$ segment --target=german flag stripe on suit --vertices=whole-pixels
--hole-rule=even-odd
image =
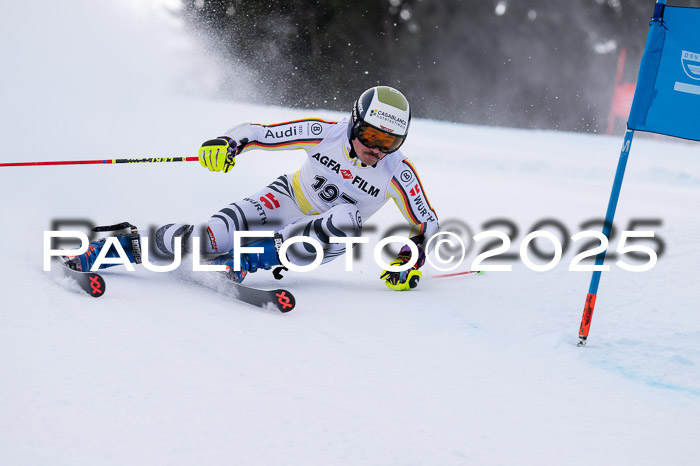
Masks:
[[[392,196],[398,207],[411,222],[416,225],[422,223],[418,218],[413,209],[408,195],[401,185],[397,178],[393,177],[390,184],[394,191],[398,196]]]
[[[241,152],[245,152],[254,149],[293,149],[307,147],[316,147],[323,139],[299,139],[278,143],[265,143],[257,141],[249,142]]]
[[[428,206],[428,207],[431,211],[435,212],[430,203],[427,197],[419,176],[418,175],[416,170],[412,163],[407,159],[403,159],[403,163],[407,165],[413,173],[420,187],[422,194],[423,192],[423,197]],[[437,219],[437,214],[436,217]]]

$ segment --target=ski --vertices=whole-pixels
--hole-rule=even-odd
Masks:
[[[259,308],[275,310],[284,313],[292,311],[296,305],[296,300],[293,294],[289,290],[281,289],[268,290],[241,284],[238,274],[229,269],[225,271],[216,272],[212,274],[185,274],[187,280],[203,285],[224,295],[242,302]]]
[[[283,313],[289,312],[295,308],[296,302],[295,298],[292,293],[287,290],[282,289],[268,290],[260,289],[236,283],[232,281],[231,282],[235,292],[235,298],[240,301],[262,308],[268,308],[272,307]]]
[[[69,277],[79,285],[81,289],[90,295],[90,296],[98,298],[104,295],[106,288],[106,284],[103,278],[100,274],[93,272],[83,272],[72,269],[59,260],[57,261],[62,272],[65,276]]]
[[[296,300],[294,296],[290,291],[283,289],[266,290],[239,284],[222,274],[227,284],[232,287],[232,297],[240,301],[257,307],[266,309],[273,308],[278,311],[284,313],[289,312],[295,308],[296,304]],[[106,288],[106,284],[104,279],[99,273],[91,272],[83,272],[77,271],[65,265],[63,261],[58,260],[57,262],[60,269],[65,276],[69,277],[79,285],[82,290],[94,297],[99,297],[104,295]]]

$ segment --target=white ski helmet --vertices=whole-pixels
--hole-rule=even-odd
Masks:
[[[404,95],[396,89],[386,86],[376,86],[365,91],[357,100],[354,105],[351,118],[348,127],[348,139],[356,138],[367,147],[375,147],[386,153],[394,152],[402,145],[407,135],[411,118],[410,106]]]

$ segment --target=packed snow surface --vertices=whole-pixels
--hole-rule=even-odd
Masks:
[[[0,168],[0,375],[0,464],[5,465],[360,465],[487,465],[696,464],[700,453],[700,376],[699,249],[700,153],[698,144],[645,137],[634,140],[617,215],[613,250],[632,219],[656,222],[634,228],[652,230],[665,249],[649,272],[628,272],[617,266],[618,254],[602,277],[588,347],[576,347],[578,329],[591,273],[567,270],[582,244],[570,242],[559,264],[548,272],[534,272],[518,257],[521,240],[541,219],[556,219],[567,231],[544,226],[562,240],[587,228],[581,224],[604,216],[622,137],[465,126],[415,118],[404,151],[418,168],[426,192],[444,227],[461,225],[470,253],[457,271],[467,270],[484,244],[468,238],[487,229],[500,229],[511,236],[513,259],[488,263],[512,266],[512,271],[443,278],[429,265],[417,290],[400,293],[385,288],[371,254],[372,246],[393,227],[406,223],[391,202],[366,223],[370,244],[363,248],[352,272],[345,272],[343,258],[308,273],[290,273],[279,283],[266,271],[249,276],[248,285],[292,290],[298,307],[288,315],[251,307],[234,300],[226,290],[201,286],[186,260],[176,273],[106,270],[107,294],[93,300],[55,272],[43,272],[43,237],[54,221],[82,219],[99,225],[128,221],[143,227],[170,222],[202,222],[221,208],[261,188],[281,174],[293,171],[305,160],[304,151],[251,152],[241,156],[230,174],[212,173],[195,163]],[[90,41],[69,25],[79,20],[61,10],[52,16],[17,5],[3,20],[3,30],[20,38],[1,49],[15,64],[16,74],[2,73],[2,162],[195,155],[200,143],[240,121],[275,122],[312,116],[339,119],[345,114],[241,104],[189,92],[165,73],[188,77],[206,73],[207,57],[179,48],[193,68],[166,60],[173,50],[152,45],[143,29],[176,28],[142,12],[134,16],[116,7],[102,27],[107,38],[127,29],[128,51],[100,36],[94,22],[84,21]],[[31,14],[62,39],[43,43],[19,26]],[[92,66],[110,62],[108,54],[116,54],[122,62],[103,73]],[[90,6],[87,12],[103,19],[106,7]]]

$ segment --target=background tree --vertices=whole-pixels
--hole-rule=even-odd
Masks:
[[[635,79],[654,5],[653,0],[569,0],[560,3],[547,0],[288,0],[185,0],[184,17],[204,34],[231,65],[245,68],[260,90],[255,102],[309,108],[348,110],[359,93],[374,84],[388,84],[401,89],[410,99],[416,116],[470,123],[594,132],[604,131],[612,93],[619,48],[627,48],[627,80]],[[240,100],[243,96],[224,86],[223,92]],[[698,6],[698,0],[684,1],[687,6]]]

